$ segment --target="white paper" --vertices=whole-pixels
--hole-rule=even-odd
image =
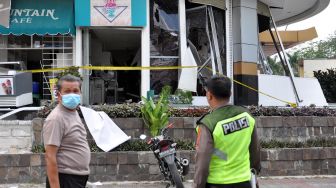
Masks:
[[[112,120],[105,112],[98,112],[86,107],[80,106],[83,115],[87,126],[96,143],[99,148],[106,152],[107,152],[115,148],[121,144],[129,140],[131,137],[127,136]]]
[[[197,68],[185,68],[181,70],[181,73],[178,85],[178,89],[195,92],[197,91]],[[185,56],[185,62],[181,62],[181,65],[184,66],[197,66],[197,64],[192,53],[190,48],[188,46]]]

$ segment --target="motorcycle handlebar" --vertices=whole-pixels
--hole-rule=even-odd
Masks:
[[[171,122],[168,126],[161,130],[161,136],[162,134],[165,138],[168,131],[168,129],[173,128],[173,124]]]

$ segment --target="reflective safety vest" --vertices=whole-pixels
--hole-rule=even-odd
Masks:
[[[248,181],[251,179],[250,161],[249,145],[250,147],[251,138],[255,123],[255,120],[244,107],[236,106],[224,106],[206,115],[198,121],[198,125],[202,124],[209,128],[212,133],[214,144],[214,151],[211,158],[207,182],[211,184],[227,184],[238,183]]]

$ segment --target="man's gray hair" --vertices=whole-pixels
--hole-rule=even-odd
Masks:
[[[58,81],[56,86],[58,91],[61,91],[63,81],[72,82],[77,82],[79,83],[79,87],[81,88],[82,82],[80,78],[69,74],[66,75],[61,77]]]

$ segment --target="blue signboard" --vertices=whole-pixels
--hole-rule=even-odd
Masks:
[[[75,22],[76,26],[115,26],[142,27],[146,26],[146,12],[147,14],[146,0],[75,0]]]
[[[49,34],[53,35],[58,34],[75,34],[74,17],[74,6],[73,1],[67,0],[12,0],[11,8],[10,13],[9,28],[6,28],[0,25],[0,34],[11,34],[20,35],[24,34],[29,35],[37,34],[40,35]]]

